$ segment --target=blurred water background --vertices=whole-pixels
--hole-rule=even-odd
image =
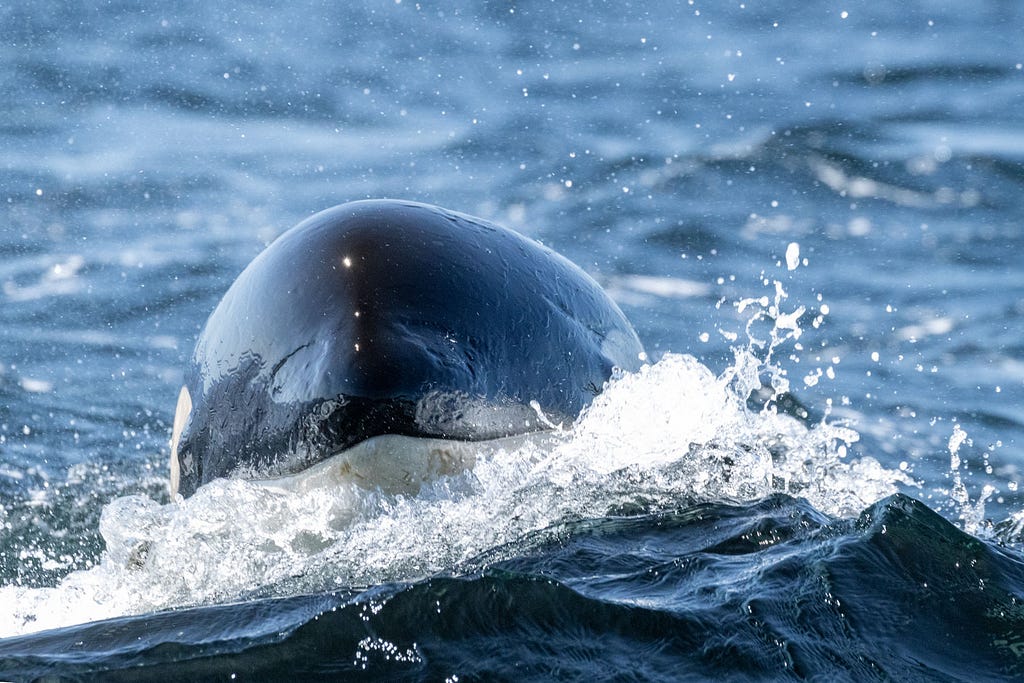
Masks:
[[[377,678],[776,678],[847,675],[853,679],[993,680],[1020,673],[1024,642],[1024,497],[1024,201],[1024,5],[1013,2],[547,2],[157,3],[114,1],[0,3],[0,419],[0,637],[0,673],[16,678],[48,673],[90,674],[133,665],[139,679],[169,666],[201,676],[350,671]],[[235,481],[176,506],[166,496],[169,426],[185,360],[208,313],[246,263],[287,227],[327,206],[371,196],[430,202],[499,222],[554,247],[595,276],[634,322],[655,366],[619,384],[551,451],[517,451],[411,498],[341,492],[287,500]],[[770,378],[790,384],[786,402],[745,401],[750,389]]]

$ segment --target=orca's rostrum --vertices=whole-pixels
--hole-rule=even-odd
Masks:
[[[227,291],[200,334],[180,392],[172,439],[171,490],[189,497],[201,484],[229,475],[263,478],[296,473],[379,437],[409,437],[450,442],[474,442],[531,433],[551,422],[572,421],[600,390],[615,369],[636,370],[644,358],[643,347],[626,317],[591,277],[561,255],[515,232],[477,218],[420,203],[372,199],[340,205],[317,214],[289,230],[252,261]],[[378,446],[369,451],[373,459],[389,458],[389,448]]]

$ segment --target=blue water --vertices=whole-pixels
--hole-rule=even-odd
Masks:
[[[862,2],[434,3],[390,0],[376,4],[38,3],[0,6],[0,606],[0,678],[118,675],[127,678],[354,672],[376,679],[705,679],[996,680],[1021,674],[1024,645],[1024,497],[1024,230],[1023,6],[1011,2],[882,4]],[[610,388],[594,411],[545,450],[520,449],[410,497],[344,491],[282,497],[242,482],[224,482],[180,504],[166,494],[169,431],[182,371],[200,327],[234,277],[275,236],[317,210],[365,197],[398,197],[433,203],[505,224],[560,251],[597,278],[633,321],[655,366]],[[770,379],[789,382],[778,412],[746,397],[752,387]]]

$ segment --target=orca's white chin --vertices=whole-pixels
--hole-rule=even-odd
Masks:
[[[300,472],[276,478],[255,480],[256,484],[301,493],[316,489],[353,483],[368,490],[380,490],[386,493],[412,495],[418,493],[422,485],[443,476],[454,475],[473,468],[478,458],[503,450],[508,451],[516,449],[528,442],[540,443],[551,438],[550,432],[536,432],[483,441],[462,441],[395,435],[381,435],[370,438]]]

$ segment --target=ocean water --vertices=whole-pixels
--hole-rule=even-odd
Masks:
[[[257,679],[327,675],[384,680],[1005,680],[1024,675],[1024,114],[1024,6],[1014,3],[722,2],[300,2],[286,4],[47,2],[0,5],[0,470],[0,679]],[[594,276],[632,319],[652,361],[640,373],[617,377],[579,420],[537,440],[482,455],[475,468],[402,495],[343,486],[286,491],[238,480],[216,481],[181,503],[167,494],[170,423],[183,369],[201,325],[234,278],[274,237],[317,210],[370,196],[430,202],[507,225],[563,253]]]

